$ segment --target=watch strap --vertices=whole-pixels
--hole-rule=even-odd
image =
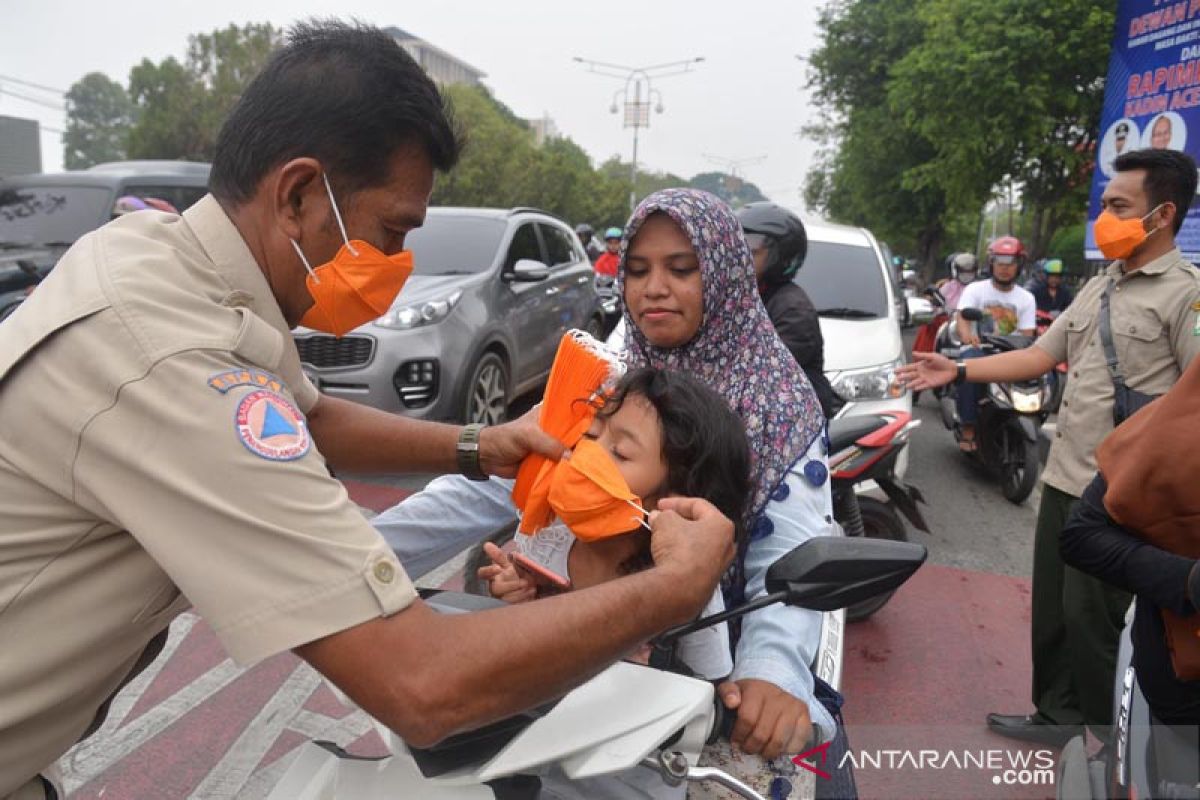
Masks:
[[[482,470],[480,458],[479,443],[480,432],[485,425],[475,423],[465,425],[460,433],[456,447],[456,459],[459,472],[469,479],[479,481],[488,480],[488,475]]]

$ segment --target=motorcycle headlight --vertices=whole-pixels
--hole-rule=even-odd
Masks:
[[[438,300],[398,307],[391,310],[374,322],[381,327],[397,329],[409,329],[436,323],[446,317],[462,296],[462,291],[456,291],[448,297]]]
[[[906,391],[905,386],[898,381],[896,371],[903,361],[897,361],[861,370],[843,371],[833,379],[832,385],[836,393],[848,402],[868,400],[891,399],[902,397]]]
[[[1019,413],[1036,413],[1042,408],[1043,402],[1042,390],[1040,388],[1029,393],[1014,389],[1012,392],[1012,398],[1013,408]]]

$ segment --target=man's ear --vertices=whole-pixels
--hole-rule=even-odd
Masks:
[[[288,161],[274,171],[271,181],[270,198],[274,215],[281,230],[291,239],[298,240],[302,237],[302,216],[320,213],[321,201],[326,195],[321,178],[323,169],[319,160],[305,157]],[[328,205],[327,199],[323,205]]]

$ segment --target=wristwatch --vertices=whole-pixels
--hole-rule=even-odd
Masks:
[[[967,379],[966,366],[965,360],[959,359],[961,360],[956,361],[956,371],[955,384],[963,384]]]
[[[456,458],[458,468],[461,474],[471,480],[480,481],[488,480],[489,476],[481,469],[479,446],[480,432],[485,425],[475,423],[465,425],[460,434],[456,447]]]

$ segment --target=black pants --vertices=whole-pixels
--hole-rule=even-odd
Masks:
[[[1034,550],[1031,639],[1033,664],[1032,699],[1040,714],[1062,725],[1088,724],[1099,737],[1107,739],[1107,731],[1112,722],[1112,695],[1119,639],[1132,595],[1062,563],[1059,538],[1077,497],[1044,484],[1036,526]]]

